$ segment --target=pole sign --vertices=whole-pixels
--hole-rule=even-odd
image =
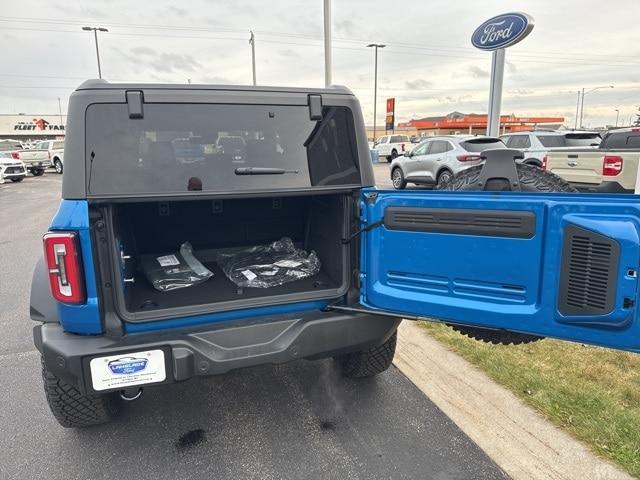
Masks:
[[[482,23],[473,33],[471,37],[471,43],[477,48],[484,51],[492,51],[491,77],[487,126],[487,136],[496,136],[500,134],[500,114],[504,73],[505,57],[505,49],[521,41],[534,29],[534,19],[526,13],[514,12],[500,15],[491,18]]]
[[[535,23],[533,18],[525,13],[516,12],[499,15],[489,19],[480,25],[473,33],[471,39],[472,45],[481,50],[490,51],[508,47],[513,45],[519,42],[529,35],[533,28]]]
[[[394,130],[395,110],[395,98],[388,98],[386,101],[386,111],[385,130]]]

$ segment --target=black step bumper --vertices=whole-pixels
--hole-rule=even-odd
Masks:
[[[257,320],[239,321],[196,331],[161,331],[152,333],[132,334],[117,338],[102,336],[82,336],[63,332],[62,327],[58,324],[47,323],[34,327],[34,343],[43,356],[47,369],[84,392],[93,392],[89,363],[91,358],[156,349],[164,349],[167,369],[167,378],[164,383],[183,381],[195,376],[214,375],[245,367],[273,363],[282,363],[296,359],[329,357],[368,348],[382,343],[388,339],[397,328],[401,319],[364,314],[314,311]]]

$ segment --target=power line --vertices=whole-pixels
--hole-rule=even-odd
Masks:
[[[571,60],[590,60],[594,57],[603,57],[610,61],[620,58],[635,60],[637,56],[631,56],[604,54],[596,54],[589,52],[573,52],[569,53],[556,51],[546,51],[542,52],[531,51],[527,52],[513,52],[511,56],[519,56],[535,58],[549,58],[549,56]],[[101,22],[105,25],[137,29],[161,29],[177,31],[209,32],[222,33],[244,33],[246,30],[218,28],[214,29],[203,27],[152,24],[145,25],[128,23],[108,22]],[[0,16],[0,21],[39,24],[62,25],[76,25],[80,22],[87,22],[83,20],[43,19],[32,17],[14,17]],[[421,44],[398,42],[390,42],[395,47],[441,52],[458,52],[477,53],[474,49],[467,47],[437,46],[425,46]],[[279,32],[256,30],[257,33],[275,36],[316,40],[321,39],[321,36],[289,32]],[[342,37],[334,37],[334,41],[355,44],[362,44],[367,39],[350,39]],[[196,38],[231,39],[230,37],[183,37],[187,38]],[[49,31],[72,32],[61,30],[44,30]],[[603,65],[598,62],[593,65]]]

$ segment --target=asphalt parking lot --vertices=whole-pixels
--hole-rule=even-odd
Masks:
[[[233,479],[240,478],[395,478],[484,479],[505,478],[505,474],[420,391],[394,367],[379,377],[363,381],[347,380],[338,375],[331,361],[299,361],[284,365],[260,367],[192,381],[169,387],[147,389],[141,399],[131,404],[123,416],[112,424],[78,431],[60,428],[47,409],[41,383],[39,357],[32,343],[28,304],[32,269],[41,250],[41,236],[59,203],[61,176],[49,173],[39,178],[29,177],[20,184],[0,184],[0,322],[3,340],[0,345],[0,383],[4,390],[0,396],[0,479],[43,478],[51,479],[136,478],[172,479],[189,478]],[[382,185],[389,186],[387,163],[374,167]]]

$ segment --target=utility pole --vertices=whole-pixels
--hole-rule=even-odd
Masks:
[[[584,99],[585,95],[595,91],[599,89],[608,88],[614,88],[613,84],[607,86],[601,86],[593,88],[585,92],[585,88],[582,88],[581,104],[580,119],[580,127],[582,130],[583,126],[583,122],[584,104]]]
[[[59,96],[57,99],[58,101],[59,111],[60,123],[61,125],[64,124],[62,116],[61,100]]]
[[[373,142],[375,146],[376,132],[376,119],[377,111],[376,107],[377,101],[377,83],[378,61],[378,49],[387,47],[383,44],[372,44],[367,44],[367,47],[374,47],[375,51],[374,70],[374,105]]]
[[[98,42],[97,31],[108,32],[108,29],[101,27],[95,27],[86,26],[82,27],[82,31],[93,31],[94,35],[96,53],[98,69],[98,78],[102,79],[101,68],[99,50]]]
[[[616,118],[615,125],[616,129],[618,127],[619,117],[620,110],[619,109],[615,109],[616,113]]]
[[[256,74],[255,53],[255,37],[253,31],[250,31],[250,37],[249,42],[251,46],[252,58],[252,72],[253,84],[255,87],[256,83]]]
[[[332,83],[332,37],[331,28],[332,24],[331,13],[331,0],[324,0],[324,43],[325,65],[325,87],[329,87]]]
[[[575,119],[574,126],[574,130],[577,130],[578,124],[579,109],[580,105],[581,97],[581,92],[579,91],[577,91],[577,101]]]

